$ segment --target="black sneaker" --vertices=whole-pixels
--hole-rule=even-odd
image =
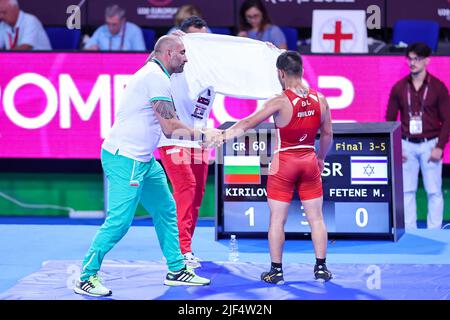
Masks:
[[[326,282],[332,279],[332,274],[327,268],[325,264],[316,265],[314,267],[314,275],[316,280],[322,280]]]
[[[280,285],[284,284],[283,271],[282,273],[281,269],[279,270],[272,268],[271,269],[269,272],[263,272],[261,275],[261,280],[266,282],[278,285]]]

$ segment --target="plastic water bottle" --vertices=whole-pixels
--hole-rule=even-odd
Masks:
[[[240,261],[239,260],[239,252],[238,245],[236,237],[236,235],[231,235],[229,246],[229,261],[234,262]]]

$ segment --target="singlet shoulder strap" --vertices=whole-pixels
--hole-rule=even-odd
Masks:
[[[315,90],[311,88],[310,87],[308,94],[308,96],[315,100],[316,102],[320,102],[319,95],[319,93]]]
[[[284,92],[285,94],[288,98],[292,107],[295,108],[295,106],[300,99],[301,97],[294,92],[290,89],[286,89]]]
[[[290,99],[288,100],[292,100],[296,98],[298,96],[290,89],[286,89],[285,91],[284,89],[284,94]]]

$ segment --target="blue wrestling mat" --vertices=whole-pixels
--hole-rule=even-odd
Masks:
[[[227,262],[228,240],[214,241],[214,228],[210,226],[200,226],[196,228],[193,244],[195,254],[204,260],[198,274],[213,279],[210,287],[165,287],[163,283],[166,272],[154,227],[148,225],[131,227],[128,233],[106,257],[101,273],[106,285],[113,290],[113,296],[108,299],[211,300],[326,300],[333,299],[340,300],[445,299],[450,300],[450,230],[434,230],[418,229],[405,234],[398,242],[371,240],[330,240],[328,246],[327,265],[336,277],[326,284],[313,280],[314,251],[310,240],[288,240],[285,245],[283,259],[286,285],[274,286],[260,281],[260,273],[269,269],[270,261],[267,239],[239,239],[240,263]],[[53,300],[88,299],[73,293],[71,288],[80,271],[80,262],[98,229],[97,225],[23,224],[2,224],[0,218],[0,299],[42,299]]]
[[[450,299],[450,265],[401,265],[383,264],[379,265],[357,264],[334,264],[330,267],[336,278],[326,284],[312,279],[312,265],[304,264],[290,264],[285,267],[285,284],[277,286],[265,283],[259,280],[259,275],[267,268],[267,264],[219,262],[204,262],[198,273],[212,279],[211,285],[204,287],[169,287],[162,285],[166,272],[166,265],[161,262],[106,260],[103,265],[103,271],[100,275],[104,280],[106,285],[113,291],[113,296],[102,299],[135,300],[282,300],[383,300]],[[0,299],[27,300],[64,300],[99,299],[74,294],[72,289],[74,281],[79,274],[80,266],[78,261],[53,260],[45,262],[40,270],[22,279],[14,286],[0,295]]]

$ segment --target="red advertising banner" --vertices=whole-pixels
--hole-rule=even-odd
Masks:
[[[99,158],[101,143],[108,133],[114,120],[114,111],[130,75],[139,69],[147,58],[147,54],[67,53],[1,53],[0,58],[2,69],[0,76],[0,158],[55,158],[94,159]],[[316,56],[304,56],[305,80],[309,85],[323,93],[328,99],[334,121],[349,121],[366,122],[383,121],[391,88],[398,80],[408,74],[406,59],[402,56]],[[210,120],[211,126],[243,118],[262,106],[263,101],[241,100],[217,95]],[[432,57],[428,70],[450,87],[450,57]],[[447,145],[444,162],[450,163],[450,149]]]

